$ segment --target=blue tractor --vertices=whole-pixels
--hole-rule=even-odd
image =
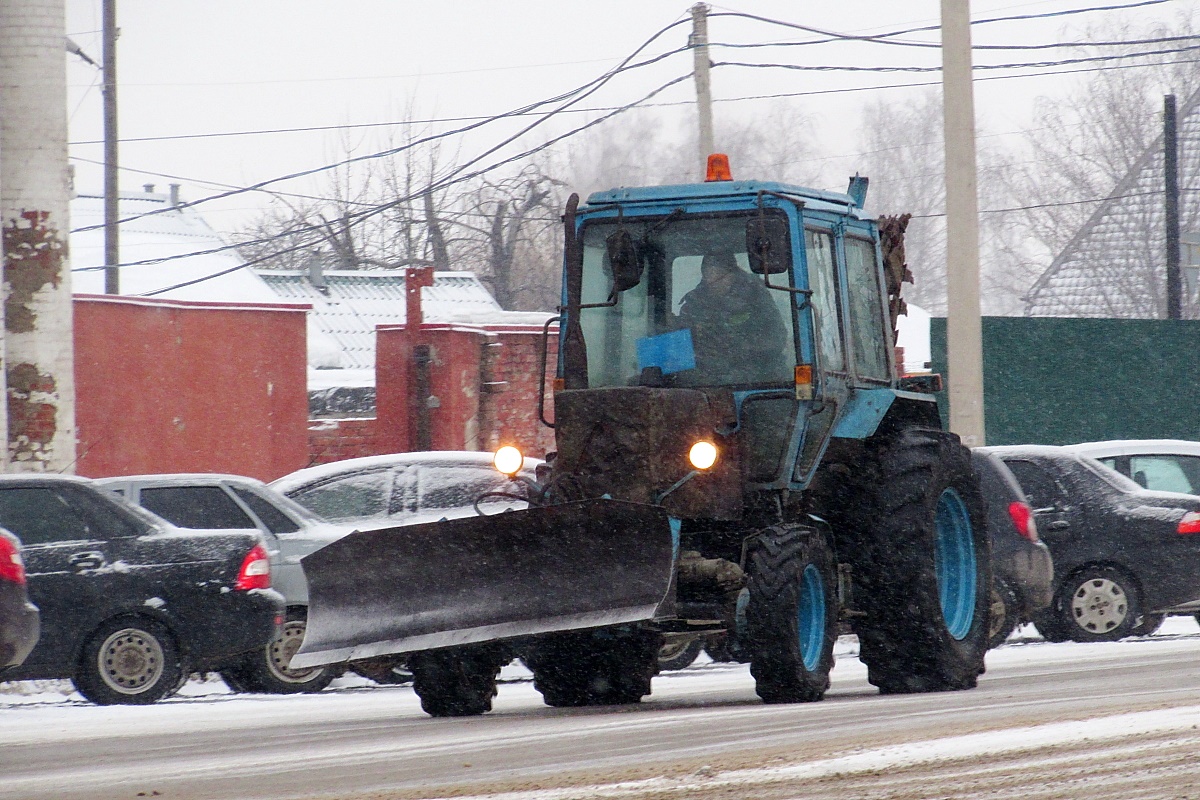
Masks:
[[[894,346],[906,218],[876,221],[861,211],[867,182],[855,177],[846,195],[769,182],[732,181],[715,156],[706,183],[606,190],[566,205],[563,301],[553,415],[557,451],[527,491],[532,507],[503,514],[353,534],[303,559],[311,596],[307,636],[293,667],[373,657],[407,662],[425,710],[436,717],[489,711],[499,668],[519,653],[548,705],[633,704],[649,693],[664,640],[723,634],[730,654],[749,663],[759,696],[768,703],[819,701],[828,688],[835,638],[848,627],[858,636],[870,681],[886,694],[971,689],[983,670],[989,627],[989,549],[979,488],[966,447],[941,425],[929,378],[899,378]]]

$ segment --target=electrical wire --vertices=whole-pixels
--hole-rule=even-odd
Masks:
[[[1126,47],[1194,40],[1200,37],[1192,35],[1113,41],[1089,41],[1010,45],[998,45],[972,44],[972,51],[1026,51],[1071,48],[1102,47]],[[759,49],[773,47],[798,47],[825,44],[842,41],[842,37],[838,36],[819,40],[784,42],[737,43],[729,42],[710,42],[708,46],[734,49]],[[941,50],[941,42],[927,42],[888,40],[870,40],[871,43],[883,44]]]
[[[1097,203],[1148,196],[1156,196],[1161,195],[1160,191],[1144,192],[1081,200],[1039,204],[997,209],[981,209],[978,213],[987,214],[1009,213],[1023,211],[1079,205],[1093,203]],[[912,219],[928,219],[946,217],[946,212],[911,216]]]
[[[712,68],[726,66],[752,68],[780,69],[813,72],[831,72],[928,73],[941,72],[942,66],[898,66],[874,67],[835,65],[802,65],[777,63],[730,62],[712,62]],[[1053,61],[1000,64],[973,64],[972,70],[1000,70],[1068,66],[1086,63],[1095,63],[1134,58],[1176,54],[1200,50],[1200,44],[1185,47],[1134,53],[1093,56]]]
[[[246,191],[253,191],[281,182],[311,175],[356,163],[391,156],[429,142],[474,130],[492,122],[533,111],[544,106],[570,101],[574,97],[586,97],[621,73],[649,65],[689,49],[686,45],[636,63],[629,63],[656,40],[670,30],[685,23],[687,20],[678,20],[665,26],[655,33],[614,68],[581,86],[551,98],[535,102],[509,112],[502,113],[448,132],[427,136],[399,147],[364,155],[349,158],[333,163],[258,182],[248,187],[224,192],[184,204],[183,207],[193,207],[213,200],[225,198]],[[120,223],[165,212],[172,209],[162,209],[117,221]],[[547,116],[525,129],[530,130],[560,111],[552,110]],[[80,231],[98,229],[104,225],[97,225],[75,230]]]

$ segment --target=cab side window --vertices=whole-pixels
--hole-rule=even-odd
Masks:
[[[816,332],[816,342],[820,370],[839,372],[845,370],[845,358],[842,347],[838,288],[833,250],[833,239],[831,233],[806,229],[805,234],[806,255],[809,275],[809,286],[812,291],[811,304]]]
[[[859,377],[879,381],[889,381],[890,373],[888,353],[889,325],[885,323],[879,273],[876,262],[876,250],[874,241],[847,236],[844,243],[846,258],[847,283],[852,289],[849,300],[849,315],[850,341],[856,372]]]

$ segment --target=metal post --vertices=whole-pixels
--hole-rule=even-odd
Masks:
[[[1180,234],[1176,97],[1168,94],[1164,98],[1164,188],[1166,255],[1166,304],[1167,318],[1177,320],[1182,318],[1182,297],[1180,255]]]
[[[105,294],[119,294],[119,235],[118,226],[119,212],[117,104],[116,43],[118,33],[116,25],[116,0],[103,0],[102,7],[102,79],[104,146],[104,224]]]
[[[700,174],[702,181],[706,174],[708,157],[714,150],[714,144],[711,87],[710,80],[710,62],[708,48],[707,15],[710,7],[703,3],[698,3],[691,8],[693,20],[693,30],[690,43],[694,53],[694,77],[696,86],[699,130]]]
[[[983,445],[985,441],[979,261],[978,209],[969,0],[941,0],[944,109],[947,241],[947,281],[948,303],[947,336],[950,428],[970,447]]]

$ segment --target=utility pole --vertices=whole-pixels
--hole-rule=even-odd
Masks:
[[[977,183],[969,0],[941,0],[947,239],[947,287],[948,291],[947,348],[949,380],[950,427],[969,448],[985,444],[983,387]]]
[[[708,42],[707,17],[709,6],[704,3],[698,3],[691,8],[693,27],[690,44],[694,53],[694,75],[696,88],[699,128],[699,142],[700,176],[702,181],[706,174],[708,157],[714,150],[714,142]]]
[[[1175,95],[1165,95],[1164,100],[1164,130],[1163,134],[1164,150],[1164,187],[1166,258],[1166,301],[1167,319],[1177,320],[1182,318],[1182,296],[1180,258],[1180,229],[1179,206],[1177,123],[1176,100]]]
[[[116,0],[102,0],[102,55],[104,151],[104,224],[105,294],[119,294],[119,232],[118,228],[119,210],[117,104],[116,43],[118,33],[116,22]]]

